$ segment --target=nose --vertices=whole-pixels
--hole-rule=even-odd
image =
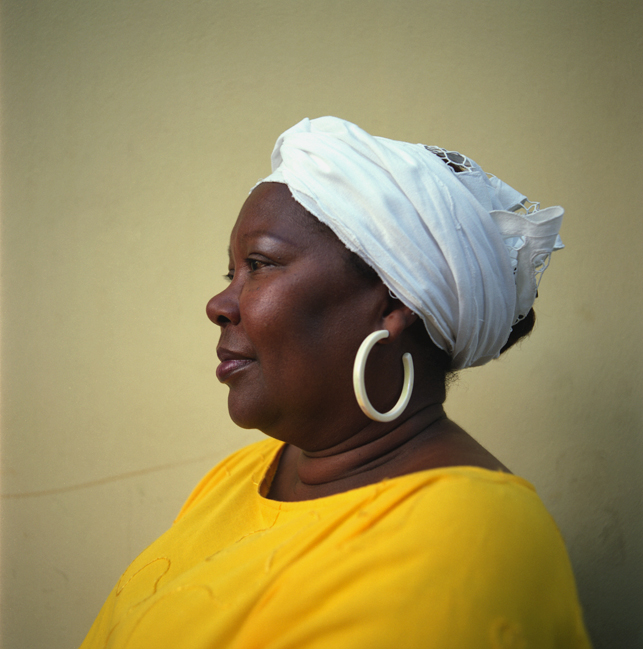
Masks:
[[[210,299],[206,306],[206,313],[209,319],[215,324],[219,326],[224,327],[229,324],[238,324],[240,319],[238,297],[230,284],[227,288]]]

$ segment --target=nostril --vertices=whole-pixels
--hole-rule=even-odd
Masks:
[[[230,323],[230,319],[223,315],[220,314],[215,318],[214,323],[220,326],[224,326]]]

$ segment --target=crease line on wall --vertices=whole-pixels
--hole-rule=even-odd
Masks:
[[[57,488],[19,493],[0,494],[0,499],[13,499],[35,497],[52,495],[89,488],[123,480],[148,474],[167,470],[181,466],[197,463],[212,458],[217,457],[221,454],[215,453],[209,453],[209,454],[196,458],[189,459],[156,466],[106,477],[95,480]]]

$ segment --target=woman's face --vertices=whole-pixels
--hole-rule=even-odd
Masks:
[[[332,432],[311,438],[311,429],[324,430],[339,417],[355,420],[362,417],[353,395],[351,372],[355,354],[364,337],[378,327],[386,302],[386,290],[381,282],[370,281],[348,263],[348,252],[337,238],[315,225],[311,216],[293,199],[286,185],[275,183],[265,183],[258,186],[245,202],[232,232],[230,241],[229,286],[209,301],[206,311],[210,320],[222,328],[217,352],[221,363],[217,369],[217,378],[229,387],[229,411],[234,422],[245,428],[257,428],[272,436],[309,450],[321,450],[328,443],[336,443]]]

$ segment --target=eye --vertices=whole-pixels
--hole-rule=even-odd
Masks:
[[[260,260],[254,259],[248,259],[247,262],[250,272],[253,272],[258,270],[268,265],[267,264],[267,263]]]
[[[233,280],[234,276],[234,270],[232,269],[227,273],[223,275],[223,278],[230,282]]]

